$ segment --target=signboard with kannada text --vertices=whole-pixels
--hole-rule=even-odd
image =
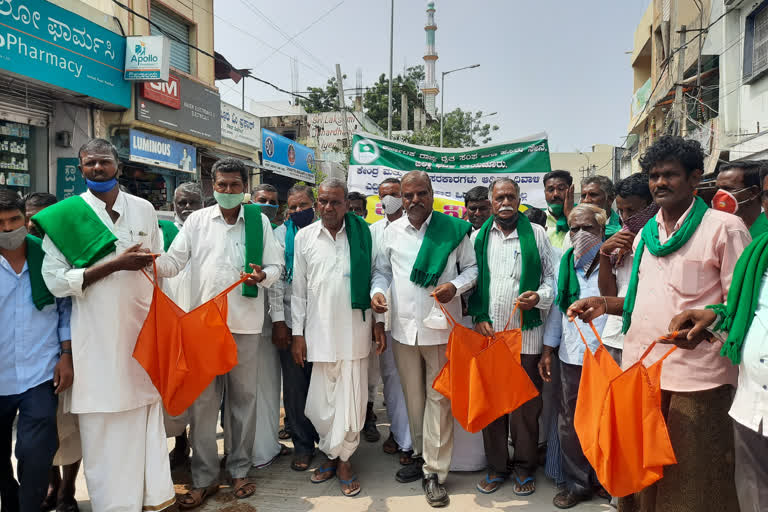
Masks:
[[[259,118],[247,112],[237,108],[227,103],[221,102],[221,130],[222,138],[229,139],[258,149],[260,145],[260,122]]]
[[[278,174],[314,184],[315,180],[315,158],[313,150],[281,135],[266,129],[262,129],[262,144],[263,168]]]
[[[42,0],[0,0],[0,69],[37,80],[70,91],[91,97],[102,102],[127,108],[131,105],[131,84],[123,79],[125,56],[125,38],[52,3]]]
[[[156,81],[167,82],[169,77],[170,40],[163,36],[127,36],[126,41],[126,49],[124,79],[131,81]]]

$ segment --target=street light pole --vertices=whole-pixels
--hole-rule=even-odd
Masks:
[[[441,104],[440,127],[440,147],[443,147],[443,139],[444,127],[443,123],[444,115],[444,96],[445,98],[444,80],[446,75],[454,72],[463,70],[467,69],[476,68],[480,66],[480,64],[475,64],[473,65],[467,66],[443,72],[442,71],[441,78]]]

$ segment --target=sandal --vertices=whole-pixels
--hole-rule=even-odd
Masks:
[[[560,509],[568,509],[573,507],[584,501],[588,501],[590,497],[573,493],[567,490],[564,490],[557,494],[553,499],[553,505]]]
[[[536,489],[535,485],[535,481],[533,477],[528,477],[521,481],[517,476],[514,476],[515,482],[513,489],[513,493],[517,496],[523,497],[532,495]],[[523,487],[530,483],[529,490],[523,490]]]
[[[281,456],[285,456],[289,455],[293,453],[293,450],[289,447],[288,446],[281,443],[280,446],[281,446],[280,451],[278,455]]]
[[[413,450],[400,450],[400,454],[399,461],[400,465],[407,466],[412,465],[414,462],[413,454]]]
[[[246,478],[242,479],[241,480],[240,484],[234,487],[233,492],[236,498],[241,499],[245,499],[251,497],[255,493],[256,489],[256,484]]]
[[[389,436],[382,445],[382,449],[384,453],[392,455],[398,453],[399,449],[397,444],[392,433],[391,432]]]
[[[216,484],[203,488],[191,489],[186,493],[179,496],[177,500],[178,506],[181,510],[189,510],[201,506],[206,500],[208,498],[218,492],[219,488],[218,484]],[[196,491],[201,491],[196,499],[192,493]]]
[[[278,438],[281,440],[286,440],[291,439],[292,435],[289,429],[283,428],[285,429],[281,429],[278,433]]]
[[[302,472],[307,470],[311,464],[315,454],[310,453],[308,454],[296,454],[293,459],[290,465],[291,469],[295,471]]]
[[[315,470],[310,480],[313,484],[319,484],[328,481],[336,476],[337,467],[335,464],[331,466],[320,467]],[[323,475],[327,473],[327,475],[323,477],[316,478],[316,475]]]
[[[486,494],[491,494],[497,491],[501,487],[501,483],[503,483],[506,478],[500,477],[490,478],[490,472],[484,477],[484,482],[494,486],[488,489],[482,487],[481,482],[476,485],[476,489],[481,493]]]
[[[343,495],[347,497],[353,497],[358,495],[361,490],[361,486],[354,490],[345,490],[343,486],[349,486],[353,483],[357,481],[357,476],[353,476],[350,480],[345,480],[339,479],[341,486],[341,490]]]

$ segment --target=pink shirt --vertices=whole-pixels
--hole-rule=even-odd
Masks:
[[[653,341],[666,333],[672,317],[684,310],[725,302],[736,261],[751,240],[749,232],[739,217],[712,209],[708,209],[695,233],[681,248],[665,257],[655,257],[645,248],[639,269],[637,296],[631,326],[625,338],[622,365],[625,370],[638,361],[642,354]],[[736,385],[738,368],[719,354],[722,344],[702,342],[695,350],[677,349],[663,364],[661,387],[665,390],[682,392],[707,390],[726,384]],[[659,237],[662,244],[672,235],[665,232],[661,209],[654,218],[659,227]],[[648,364],[655,362],[671,346],[659,344],[646,360]],[[674,227],[676,233],[691,210],[690,206]],[[638,234],[634,243],[635,249],[640,239]]]

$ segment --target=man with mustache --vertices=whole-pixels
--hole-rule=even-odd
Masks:
[[[606,225],[605,234],[606,238],[611,236],[621,229],[621,223],[619,217],[611,207],[615,198],[615,191],[613,182],[605,176],[597,175],[584,178],[581,183],[580,202],[586,204],[595,204],[603,209],[608,217],[608,222]]]
[[[573,179],[570,173],[564,170],[554,170],[544,175],[543,182],[546,202],[548,207],[547,212],[547,233],[553,247],[561,250],[568,230],[567,216],[571,209],[574,202],[574,196]]]
[[[724,164],[719,170],[716,177],[716,185],[717,189],[712,199],[711,204],[714,209],[735,215],[742,219],[749,230],[753,239],[768,231],[768,220],[761,212],[761,185],[760,180],[761,172],[765,167],[765,161],[746,161]]]
[[[478,284],[469,302],[469,311],[476,321],[475,329],[486,337],[507,329],[522,328],[522,343],[521,364],[537,389],[541,391],[542,381],[538,371],[538,364],[542,350],[544,329],[542,319],[554,301],[554,265],[550,243],[543,228],[530,222],[527,217],[519,213],[520,193],[518,184],[509,178],[498,178],[491,184],[489,193],[492,215],[472,236],[479,268]],[[510,465],[514,482],[514,493],[520,497],[535,493],[535,476],[538,460],[539,418],[542,408],[542,396],[538,395],[508,415],[501,416],[483,429],[483,438],[489,473],[476,485],[479,492],[486,494],[495,492],[508,475]],[[514,448],[514,459],[509,460],[507,443],[508,433]],[[520,311],[511,316],[517,302]]]
[[[488,197],[488,188],[483,186],[476,186],[465,193],[464,198],[467,220],[473,225],[473,230],[479,230],[491,215],[491,203]]]
[[[604,314],[623,315],[625,333],[622,365],[625,370],[635,364],[653,341],[665,335],[674,315],[682,310],[725,302],[731,282],[736,261],[750,241],[750,236],[743,222],[736,217],[707,207],[694,193],[701,177],[705,159],[699,142],[675,136],[662,136],[650,147],[640,160],[643,171],[649,173],[649,188],[660,210],[635,239],[633,269],[625,297],[593,297],[574,303],[568,312],[586,321]],[[703,510],[738,511],[734,479],[734,452],[733,429],[728,414],[738,369],[719,355],[719,344],[703,343],[690,350],[673,352],[664,362],[661,377],[661,407],[678,464],[664,468],[664,478],[640,492],[618,500],[621,512],[699,511]],[[653,363],[669,349],[659,345],[647,357]],[[700,339],[686,340],[687,331],[682,331],[680,344],[693,343]],[[709,335],[702,331],[696,338]]]
[[[471,230],[471,224],[433,210],[434,195],[429,175],[422,171],[411,171],[402,178],[402,196],[407,215],[392,223],[384,233],[377,257],[373,276],[372,307],[377,314],[386,312],[389,306],[385,294],[389,289],[392,297],[391,306],[392,335],[394,339],[394,353],[406,400],[414,452],[417,462],[398,471],[395,479],[404,483],[421,479],[427,501],[433,507],[447,506],[450,498],[443,485],[449,470],[453,444],[453,422],[449,400],[432,388],[433,381],[446,362],[445,352],[449,334],[446,321],[445,328],[431,328],[424,324],[438,300],[454,318],[460,318],[461,308],[458,296],[473,286],[478,275],[474,251],[468,236]],[[377,341],[385,338],[384,322],[377,322],[375,329]]]

